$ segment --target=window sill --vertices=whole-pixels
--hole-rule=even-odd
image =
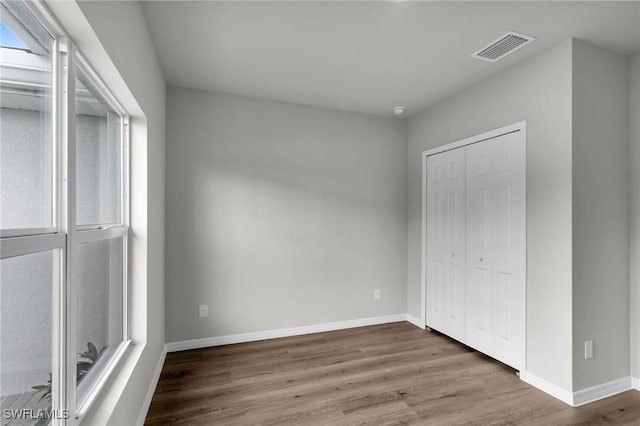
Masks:
[[[116,367],[121,366],[125,354],[132,341],[128,340],[120,344],[120,345],[99,374],[94,380],[94,382],[90,389],[88,390],[87,395],[82,402],[78,404],[76,419],[77,423],[81,422],[105,386],[106,382],[115,374]]]

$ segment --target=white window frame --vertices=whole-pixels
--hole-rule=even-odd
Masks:
[[[126,111],[71,41],[41,1],[23,2],[54,40],[52,51],[52,97],[53,165],[53,227],[1,231],[0,259],[24,255],[55,249],[53,290],[52,411],[59,413],[69,409],[69,418],[53,418],[51,425],[62,426],[79,424],[112,373],[117,367],[131,341],[129,326],[130,214],[130,141],[129,117]],[[75,137],[76,67],[77,65],[110,107],[122,117],[121,136],[121,223],[74,226],[76,215],[76,195],[75,184]],[[78,246],[84,243],[119,238],[123,240],[122,313],[122,330],[123,340],[96,374],[84,400],[77,401],[76,365],[77,361],[77,299],[78,295],[77,262]]]

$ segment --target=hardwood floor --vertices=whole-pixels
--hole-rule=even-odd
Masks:
[[[640,392],[630,391],[579,408],[572,408],[521,381],[513,370],[440,334],[422,330],[405,322],[172,353],[168,354],[145,425],[179,424],[193,425],[422,425],[640,425]]]

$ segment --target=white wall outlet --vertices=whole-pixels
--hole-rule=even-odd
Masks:
[[[381,299],[381,291],[380,289],[376,289],[374,290],[374,294],[373,296],[374,300],[378,300]]]
[[[208,317],[208,305],[204,304],[203,305],[199,305],[199,317]]]
[[[593,358],[593,341],[591,340],[587,340],[589,341],[585,341],[585,359],[589,359]]]

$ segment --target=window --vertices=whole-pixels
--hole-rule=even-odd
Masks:
[[[52,231],[54,218],[53,213],[54,204],[53,195],[53,157],[54,153],[52,124],[52,60],[53,38],[47,34],[40,33],[42,38],[32,43],[38,46],[31,50],[24,48],[2,48],[1,65],[0,96],[0,134],[1,138],[0,163],[0,186],[1,194],[0,227],[4,234],[14,230],[32,231],[40,233]],[[9,28],[16,28],[20,25],[16,19],[9,19],[12,15],[2,10],[2,45],[6,41],[13,46],[25,45]]]
[[[42,398],[34,392],[33,386],[43,386],[51,390],[51,376],[54,367],[53,352],[53,305],[55,272],[58,253],[54,249],[7,258],[0,260],[0,339],[1,351],[0,355],[2,410],[9,409],[31,408],[37,410],[49,408],[47,398]],[[8,420],[3,414],[3,424]]]
[[[0,404],[4,424],[75,424],[89,406],[129,343],[127,298],[128,278],[128,117],[88,64],[43,12],[31,3],[3,0],[0,4],[0,231]]]
[[[27,45],[12,32],[7,26],[0,22],[0,47],[11,48],[26,50],[28,49]]]
[[[105,89],[101,89],[87,65],[77,58],[74,68],[75,104],[75,160],[70,157],[69,161],[75,164],[75,191],[70,191],[72,200],[75,204],[73,243],[71,249],[72,280],[75,284],[75,305],[71,308],[76,318],[75,336],[76,366],[76,406],[82,411],[91,402],[91,397],[127,338],[125,315],[125,296],[128,228],[126,224],[126,175],[122,172],[126,169],[124,152],[126,119]]]
[[[76,71],[76,141],[77,225],[119,224],[123,222],[121,203],[122,189],[121,181],[122,137],[122,119],[101,96],[79,67]]]

